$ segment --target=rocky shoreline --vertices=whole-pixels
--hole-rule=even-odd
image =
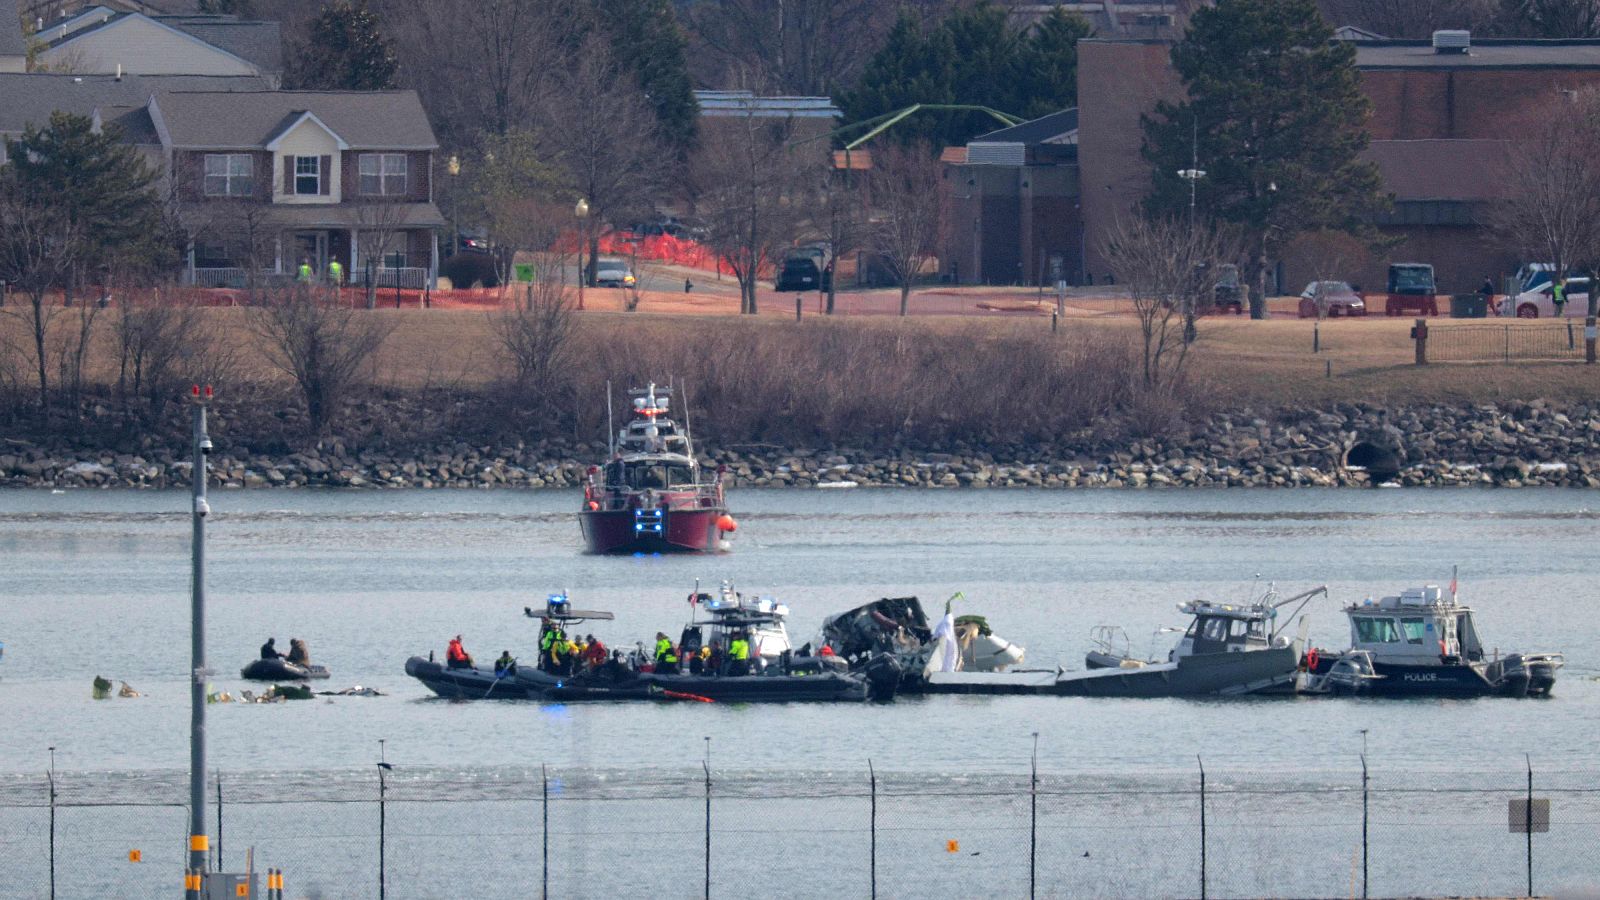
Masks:
[[[1216,414],[1181,435],[1116,441],[1100,438],[1092,431],[1062,436],[1051,445],[801,449],[737,444],[703,454],[702,463],[723,468],[729,487],[800,487],[837,486],[976,489],[1015,487],[1058,488],[1296,487],[1369,486],[1379,480],[1405,486],[1600,487],[1600,407],[1531,401],[1457,408],[1436,406],[1393,408],[1347,405],[1322,410],[1236,411]],[[253,453],[220,439],[212,462],[215,484],[227,488],[574,488],[582,484],[589,466],[604,456],[605,444],[555,440],[500,443],[437,442],[415,447],[354,448],[335,438],[289,453]],[[39,488],[165,488],[188,485],[191,466],[182,450],[145,447],[136,452],[80,450],[7,437],[0,444],[0,485]],[[1373,457],[1389,461],[1368,467],[1352,464]]]

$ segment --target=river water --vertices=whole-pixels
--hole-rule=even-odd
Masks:
[[[1514,769],[1526,751],[1551,767],[1591,760],[1600,725],[1600,622],[1593,581],[1600,559],[1600,498],[1589,492],[1467,490],[861,491],[738,490],[731,499],[742,523],[733,552],[717,557],[598,558],[581,555],[573,493],[544,491],[213,492],[209,527],[209,658],[220,690],[246,687],[235,676],[267,636],[308,638],[314,659],[334,671],[328,687],[375,686],[388,696],[274,705],[215,705],[210,708],[211,765],[228,772],[367,767],[385,740],[387,757],[414,766],[484,767],[540,765],[628,770],[698,764],[710,735],[715,759],[740,769],[811,770],[880,765],[911,772],[1014,771],[1026,764],[1037,731],[1042,770],[1181,770],[1197,756],[1269,767],[1351,763],[1365,742],[1373,759]],[[886,706],[786,706],[461,704],[434,700],[401,670],[407,655],[439,652],[456,632],[481,661],[508,649],[531,661],[537,625],[520,614],[554,590],[569,590],[574,605],[617,613],[592,630],[613,647],[680,628],[691,587],[730,578],[744,592],[770,593],[789,605],[796,644],[812,637],[823,616],[880,596],[918,594],[932,607],[961,590],[960,610],[986,614],[997,633],[1027,647],[1028,664],[1080,668],[1093,625],[1123,624],[1139,650],[1170,645],[1155,629],[1184,623],[1174,604],[1193,597],[1241,601],[1270,581],[1287,595],[1325,582],[1333,595],[1309,607],[1313,641],[1330,649],[1349,644],[1340,603],[1449,578],[1454,563],[1486,644],[1504,650],[1564,650],[1569,661],[1551,700],[1397,701],[1322,698],[1195,702],[1005,697],[907,698]],[[184,492],[0,492],[0,719],[9,724],[0,735],[0,772],[39,772],[56,746],[58,766],[77,771],[172,769],[187,765],[188,501]],[[132,684],[144,697],[94,702],[89,695],[94,674]]]

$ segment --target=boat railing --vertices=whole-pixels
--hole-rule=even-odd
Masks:
[[[1102,652],[1110,656],[1121,658],[1131,658],[1131,640],[1123,627],[1110,625],[1098,625],[1091,629],[1091,643]]]
[[[674,510],[711,508],[720,505],[723,499],[722,487],[719,483],[709,482],[689,485],[676,485],[665,488],[646,488],[653,496],[645,497],[641,495],[645,492],[627,485],[585,485],[586,503],[594,504],[593,508],[604,512],[635,508],[634,497],[640,497],[639,508],[663,508]]]

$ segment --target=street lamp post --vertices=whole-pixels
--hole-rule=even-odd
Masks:
[[[1190,168],[1178,170],[1176,174],[1179,178],[1188,182],[1190,190],[1189,207],[1189,230],[1190,252],[1193,252],[1196,205],[1197,182],[1206,176],[1206,171],[1198,169],[1197,164],[1197,147]],[[1191,343],[1195,338],[1195,309],[1198,299],[1195,295],[1198,284],[1192,272],[1187,280],[1190,288],[1185,292],[1184,343]]]
[[[583,254],[587,240],[587,220],[590,210],[588,201],[580,197],[574,208],[574,213],[579,222],[580,238],[578,253],[578,279],[579,283],[578,302],[578,310],[584,309],[584,290],[587,274],[584,264]]]
[[[450,256],[459,252],[460,233],[459,224],[459,178],[461,171],[461,162],[457,155],[452,154],[447,161],[447,171],[451,179],[451,213]]]

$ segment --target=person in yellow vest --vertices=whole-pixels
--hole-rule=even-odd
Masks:
[[[731,662],[729,675],[741,676],[750,674],[750,648],[747,634],[740,632],[734,636],[729,645],[729,654]]]
[[[671,641],[664,633],[658,631],[655,647],[655,673],[660,674],[678,674],[678,657]]]
[[[338,287],[342,285],[344,280],[344,268],[337,258],[331,258],[328,265],[328,275],[329,281],[333,286]]]
[[[303,283],[311,283],[314,279],[314,270],[311,264],[309,257],[304,257],[298,269],[297,276],[298,280]]]

